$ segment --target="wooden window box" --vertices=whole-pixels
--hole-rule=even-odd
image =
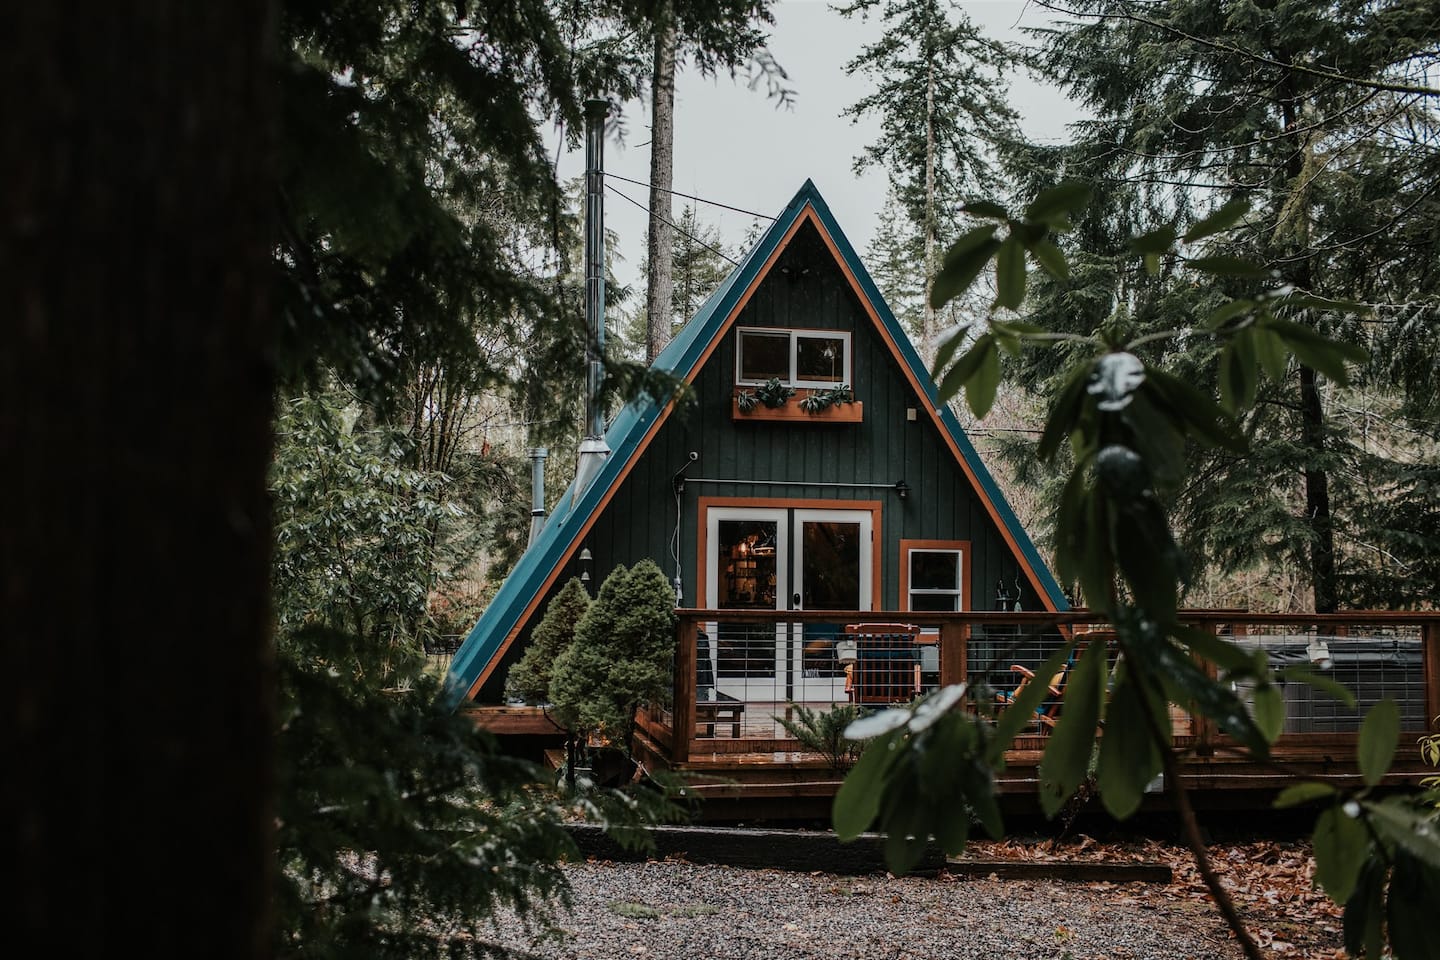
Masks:
[[[748,421],[826,422],[831,423],[863,423],[863,404],[859,401],[831,405],[817,412],[808,412],[801,407],[800,400],[814,391],[802,388],[781,407],[772,408],[760,403],[747,413],[740,409],[738,396],[742,390],[754,388],[737,387],[732,398],[732,419],[737,422]]]

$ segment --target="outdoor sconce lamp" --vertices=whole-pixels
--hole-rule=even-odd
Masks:
[[[910,487],[903,478],[894,484],[894,488],[900,500],[905,501],[908,497]]]

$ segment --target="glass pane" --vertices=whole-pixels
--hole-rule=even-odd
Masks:
[[[954,590],[959,589],[959,553],[955,551],[910,551],[910,588],[915,589],[931,589]]]
[[[953,611],[958,610],[959,595],[948,593],[912,593],[910,599],[910,610],[915,611]]]
[[[860,606],[860,524],[856,522],[821,522],[807,521],[802,524],[804,570],[802,574],[803,604],[806,609],[858,610]]]
[[[776,521],[750,520],[721,520],[718,524],[718,546],[717,609],[776,609]]]
[[[845,364],[845,342],[843,337],[829,337],[802,335],[797,338],[797,380],[843,383],[848,379]]]
[[[740,379],[763,381],[773,377],[788,382],[790,378],[789,353],[790,338],[788,334],[772,334],[743,331],[739,333]]]

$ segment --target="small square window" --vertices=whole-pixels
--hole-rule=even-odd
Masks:
[[[773,378],[793,387],[830,388],[852,383],[850,346],[852,334],[845,332],[811,330],[741,328],[737,332],[736,371],[738,384],[759,385]]]
[[[904,599],[910,611],[958,611],[963,609],[964,546],[958,543],[952,548],[947,542],[929,541],[902,541],[902,562],[904,566]]]
[[[741,331],[739,338],[739,357],[740,379],[744,381],[765,382],[773,377],[787,382],[790,378],[790,337],[788,332],[779,334]]]
[[[840,337],[798,335],[796,339],[796,380],[839,384],[847,382],[846,367],[846,342]]]

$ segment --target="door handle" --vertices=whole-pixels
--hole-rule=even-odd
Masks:
[[[801,594],[797,592],[792,595],[792,609],[799,609],[801,605]]]

